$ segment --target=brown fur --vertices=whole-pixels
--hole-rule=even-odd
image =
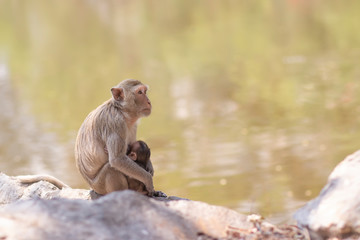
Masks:
[[[136,141],[137,121],[140,117],[148,116],[151,112],[151,104],[146,95],[147,87],[137,80],[129,79],[121,82],[115,87],[111,89],[113,98],[105,102],[89,114],[81,126],[76,140],[75,149],[75,155],[77,167],[82,175],[94,191],[100,194],[106,194],[114,191],[128,189],[127,176],[135,179],[145,184],[147,191],[151,194],[154,192],[152,175],[139,166],[126,155],[127,146]],[[140,88],[144,93],[140,94]],[[104,151],[107,149],[108,154]]]
[[[146,143],[140,140],[130,145],[127,151],[127,155],[141,167],[151,174],[152,176],[154,172],[150,158],[151,153],[150,149]],[[145,186],[142,182],[136,180],[137,179],[128,178],[129,189],[145,194],[149,194],[148,193]]]

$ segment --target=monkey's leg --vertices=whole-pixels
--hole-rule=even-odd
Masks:
[[[130,190],[133,190],[144,195],[148,195],[149,194],[147,190],[146,189],[145,185],[141,182],[135,179],[128,177],[128,182],[129,186],[128,184]]]
[[[114,191],[124,190],[129,188],[128,185],[127,177],[122,173],[111,167],[109,163],[106,163],[99,172],[97,176],[93,181],[91,186],[96,193],[104,195]]]
[[[128,185],[127,177],[122,173],[118,171],[111,167],[109,167],[109,170],[106,175],[105,186],[106,192],[109,193],[114,191],[118,191],[127,189],[129,188]]]

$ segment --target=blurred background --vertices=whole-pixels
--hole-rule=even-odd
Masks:
[[[77,131],[88,113],[110,97],[110,88],[125,78],[136,78],[150,86],[149,95],[153,104],[153,112],[150,117],[142,119],[138,131],[138,138],[146,141],[152,149],[152,159],[155,169],[155,186],[168,194],[228,207],[245,214],[258,213],[274,223],[288,222],[293,212],[319,193],[332,169],[349,154],[360,148],[360,97],[360,35],[358,30],[360,1],[313,0],[251,1],[244,0],[154,1],[97,1],[93,0],[65,1],[41,1],[0,0],[0,171],[10,175],[47,173],[55,176],[75,188],[88,188],[75,167],[73,150]]]

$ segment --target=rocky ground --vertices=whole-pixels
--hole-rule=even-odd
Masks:
[[[327,184],[316,199],[312,200],[295,214],[298,226],[291,225],[275,226],[263,220],[257,215],[246,216],[229,209],[200,202],[175,197],[159,198],[150,198],[131,191],[115,192],[91,201],[90,190],[65,188],[60,189],[48,182],[42,181],[30,184],[21,183],[18,177],[10,177],[0,172],[0,240],[63,239],[164,239],[168,240],[175,239],[296,239],[359,239],[360,225],[360,150],[348,157],[338,165],[330,176]]]
[[[289,226],[277,227],[265,222],[258,215],[245,216],[224,207],[214,206],[205,203],[172,197],[162,198],[150,198],[131,191],[115,192],[95,200],[90,200],[90,190],[64,188],[60,190],[49,182],[42,181],[31,184],[21,184],[18,178],[0,174],[0,239],[12,240],[33,239],[179,239],[305,239],[304,235],[296,226]]]

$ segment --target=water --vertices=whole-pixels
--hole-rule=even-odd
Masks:
[[[75,166],[73,148],[77,130],[88,113],[110,97],[110,88],[123,79],[137,78],[150,86],[149,94],[154,107],[151,117],[142,119],[138,131],[138,138],[146,141],[152,149],[156,188],[169,194],[229,207],[243,213],[260,213],[274,223],[288,222],[295,210],[317,195],[326,182],[327,177],[337,163],[359,148],[360,79],[360,36],[356,31],[360,2],[350,1],[345,4],[338,1],[280,1],[272,2],[234,1],[169,1],[160,3],[153,1],[81,1],[71,4],[60,1],[43,1],[0,1],[0,171],[10,175],[45,173],[54,175],[75,188],[87,188]]]

